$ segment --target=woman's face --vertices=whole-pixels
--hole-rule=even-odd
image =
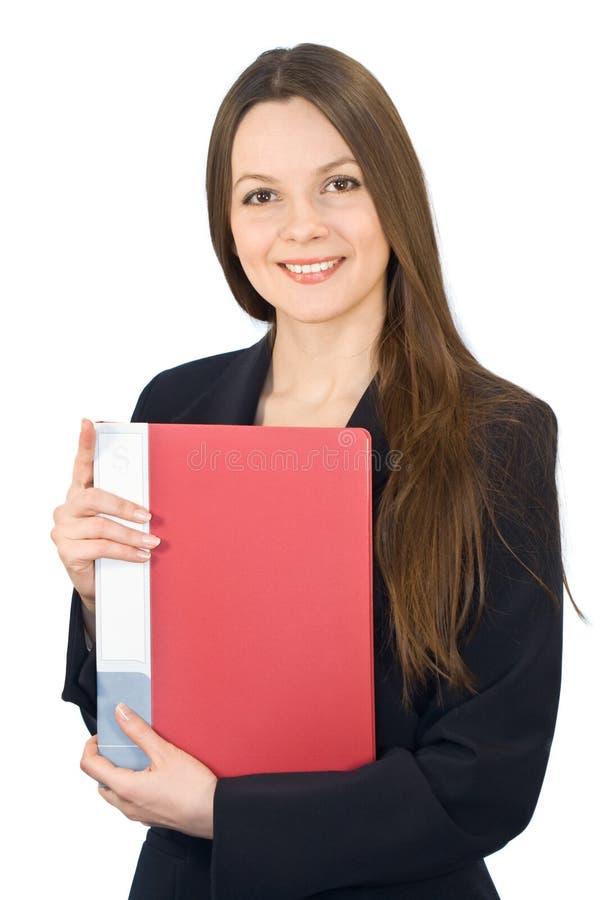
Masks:
[[[370,195],[364,185],[361,170],[340,134],[318,108],[303,98],[295,97],[288,100],[258,102],[246,113],[237,130],[232,149],[232,183],[231,226],[237,255],[247,277],[259,294],[281,313],[301,322],[320,322],[355,313],[369,321],[383,321],[387,262],[391,253]],[[287,271],[284,262],[308,265],[325,260],[340,260],[331,268],[307,274]]]

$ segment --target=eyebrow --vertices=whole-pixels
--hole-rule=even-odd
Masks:
[[[358,166],[357,161],[353,158],[348,156],[344,156],[319,167],[315,170],[314,174],[321,175],[334,168],[347,163],[353,163]],[[255,174],[245,174],[239,177],[232,188],[235,189],[240,182],[246,179],[255,179],[261,181],[273,183],[277,183],[277,179],[267,175],[254,173]]]

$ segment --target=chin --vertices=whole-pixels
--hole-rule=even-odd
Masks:
[[[337,308],[323,308],[323,305],[315,301],[308,306],[301,307],[297,304],[284,306],[274,304],[278,315],[288,319],[306,324],[319,324],[336,320],[342,318],[350,311],[351,307]]]

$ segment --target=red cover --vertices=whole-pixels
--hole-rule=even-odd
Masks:
[[[148,424],[148,469],[151,530],[163,539],[150,560],[152,725],[157,732],[208,765],[218,776],[266,772],[352,769],[375,759],[372,591],[371,435],[366,429]]]

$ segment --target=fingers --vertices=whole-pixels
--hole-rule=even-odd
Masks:
[[[67,517],[79,517],[100,515],[110,515],[126,521],[136,522],[140,525],[150,520],[151,514],[145,509],[131,501],[97,487],[88,487],[88,488],[74,492],[65,504],[55,510],[55,518],[63,519]]]
[[[62,538],[69,540],[97,540],[110,541],[136,548],[152,549],[160,543],[160,537],[135,528],[130,528],[102,515],[97,516],[71,517],[62,520],[60,529]]]
[[[119,543],[103,540],[79,540],[61,544],[59,553],[61,560],[68,570],[74,574],[83,571],[83,567],[96,560],[104,558],[132,562],[141,562],[148,561],[151,557],[151,552],[143,548],[130,547]]]
[[[139,822],[146,827],[152,827],[152,823],[144,820],[147,816],[147,811],[139,809],[138,805],[134,802],[126,800],[118,795],[117,793],[106,786],[98,784],[98,793],[107,803],[120,811],[131,821]]]
[[[141,526],[151,520],[151,515],[147,509],[132,501],[97,487],[79,488],[72,484],[67,494],[66,501],[54,510],[55,522],[71,517],[105,515],[136,523]]]
[[[114,792],[127,800],[129,792],[127,788],[131,783],[128,777],[135,774],[133,770],[116,766],[98,752],[98,736],[94,735],[86,742],[80,762],[80,767],[82,771],[110,791]]]
[[[150,515],[144,510],[140,510],[134,503],[97,488],[86,488],[65,504],[56,508],[54,512],[55,525],[49,534],[57,547],[61,559],[68,568],[73,568],[83,561],[87,562],[103,557],[136,561],[149,558],[148,551],[160,544],[160,537],[148,533],[140,527],[133,528],[107,517],[112,514],[123,520],[130,519],[137,521],[144,515]],[[138,548],[147,551],[143,556],[138,552]]]
[[[50,535],[74,585],[86,606],[90,608],[95,595],[95,577],[94,560],[106,558],[142,563],[150,558],[150,551],[160,543],[160,537],[148,534],[147,523],[151,517],[149,511],[130,500],[93,486],[93,471],[96,430],[91,419],[82,419],[77,453],[73,469],[73,480],[64,503],[55,508],[53,515],[55,523]]]

